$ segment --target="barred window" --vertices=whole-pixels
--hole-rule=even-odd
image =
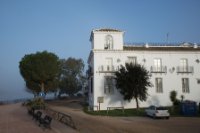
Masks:
[[[189,93],[190,92],[189,87],[189,79],[187,78],[182,78],[182,92],[185,93]]]
[[[160,70],[161,72],[162,64],[162,60],[160,58],[156,58],[155,60],[154,58],[154,64],[155,70],[159,72]]]
[[[114,89],[115,83],[114,78],[111,76],[105,76],[104,81],[104,93],[107,94],[113,94],[114,93]]]
[[[113,49],[113,37],[111,35],[107,35],[105,38],[105,44],[104,49]]]
[[[162,78],[156,78],[155,80],[156,92],[159,93],[163,93],[163,83]]]
[[[187,72],[188,70],[188,60],[186,59],[181,59],[180,61],[180,65],[181,69],[183,72]]]
[[[128,59],[127,63],[129,63],[136,64],[137,62],[137,57],[128,57]]]

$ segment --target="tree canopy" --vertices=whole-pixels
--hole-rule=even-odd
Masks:
[[[150,75],[148,71],[142,66],[139,64],[135,64],[129,63],[131,64],[126,63],[125,66],[121,66],[120,70],[115,73],[116,77],[116,86],[117,88],[123,96],[124,98],[124,100],[128,100],[129,101],[133,99],[133,97],[136,101],[137,110],[139,107],[139,102],[138,100],[142,101],[146,101],[148,95],[147,91],[149,86],[150,88],[152,85],[150,81]]]
[[[24,56],[19,63],[19,66],[20,72],[26,83],[26,87],[32,91],[33,92],[37,94],[40,92],[45,92],[54,91],[56,88],[57,90],[58,82],[58,75],[60,70],[59,59],[54,53],[46,52],[48,51],[44,51],[42,52],[38,52],[33,54],[29,54]]]
[[[67,94],[72,95],[79,91],[83,86],[85,81],[86,80],[84,74],[83,76],[84,67],[84,63],[82,59],[78,59],[72,58],[71,57],[66,60],[64,59],[60,60],[61,68],[61,73],[59,78],[60,82],[59,86],[60,90],[59,95],[63,94]]]

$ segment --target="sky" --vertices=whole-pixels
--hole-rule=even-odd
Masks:
[[[89,40],[90,34],[93,29],[106,28],[113,28],[125,31],[124,40],[125,43],[141,42],[166,42],[166,35],[169,34],[168,38],[169,42],[185,42],[200,43],[200,0],[0,0],[0,100],[7,100],[19,98],[24,98],[32,96],[25,91],[25,83],[19,72],[19,62],[25,54],[35,53],[38,51],[46,51],[55,53],[60,58],[67,58],[71,57],[83,59],[87,68],[87,60],[91,47]]]

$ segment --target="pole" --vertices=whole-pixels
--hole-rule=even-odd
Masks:
[[[99,112],[100,110],[100,101],[99,103]]]
[[[166,36],[167,37],[166,39],[167,45],[169,42],[169,31]]]

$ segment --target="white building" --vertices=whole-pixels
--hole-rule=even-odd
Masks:
[[[137,63],[144,65],[147,70],[151,73],[151,80],[153,87],[148,88],[148,92],[149,96],[146,102],[140,102],[139,105],[141,107],[146,107],[150,105],[157,105],[168,106],[172,104],[169,97],[169,93],[173,90],[177,91],[179,100],[181,95],[184,95],[185,99],[193,100],[199,103],[200,101],[200,47],[196,44],[187,43],[175,44],[158,45],[152,44],[128,45],[124,44],[123,39],[124,32],[119,30],[111,29],[96,29],[91,32],[90,40],[92,48],[88,60],[90,70],[88,75],[89,85],[89,104],[92,109],[96,110],[100,103],[100,110],[107,110],[107,107],[117,107],[132,108],[136,108],[136,104],[134,99],[129,102],[123,100],[123,97],[114,86],[114,72],[118,70],[120,65],[125,65],[126,62],[130,62]]]

